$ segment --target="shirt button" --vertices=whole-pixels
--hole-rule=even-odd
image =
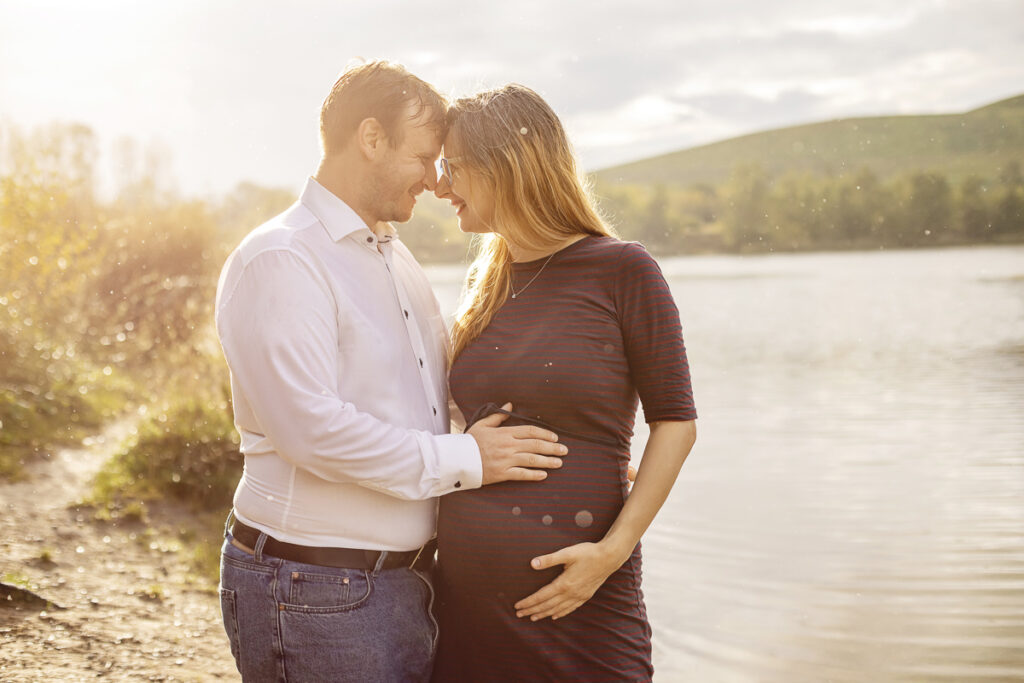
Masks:
[[[456,481],[454,485],[454,488],[461,488],[461,481]]]
[[[406,319],[410,318],[409,317],[409,313],[408,310],[404,310],[403,308],[403,312],[404,314]]]
[[[437,410],[436,407],[433,407],[433,413],[436,417],[437,414]]]
[[[421,368],[424,366],[424,363],[422,358],[419,359],[419,364]]]
[[[367,243],[372,243],[373,241],[373,237],[371,236],[366,238]]]

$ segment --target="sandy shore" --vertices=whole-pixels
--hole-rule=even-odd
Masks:
[[[187,511],[179,508],[150,509],[149,522],[97,521],[93,510],[80,504],[88,493],[91,479],[129,425],[119,423],[81,449],[66,449],[28,467],[23,482],[0,482],[0,582],[30,591],[50,604],[18,601],[0,593],[0,681],[15,682],[108,680],[113,681],[239,681],[222,626],[215,582],[193,573],[185,532]]]

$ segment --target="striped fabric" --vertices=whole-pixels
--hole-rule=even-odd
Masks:
[[[639,544],[630,558],[583,607],[561,621],[517,619],[512,605],[556,578],[561,568],[537,572],[529,567],[530,558],[579,542],[600,540],[617,516],[627,491],[625,476],[638,396],[649,421],[696,419],[678,311],[659,267],[641,245],[603,237],[587,237],[558,252],[519,298],[508,300],[482,335],[464,351],[451,370],[451,391],[463,413],[470,416],[486,403],[511,401],[519,418],[510,418],[506,424],[540,421],[564,430],[561,439],[570,449],[562,467],[542,482],[509,482],[443,496],[440,507],[439,532],[438,609],[441,634],[434,675],[435,681],[610,681],[651,679],[650,630],[640,588],[641,560]],[[538,273],[545,260],[513,265],[513,284],[517,292]]]

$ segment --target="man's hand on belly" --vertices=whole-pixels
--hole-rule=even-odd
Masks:
[[[530,425],[507,427],[500,426],[509,416],[502,413],[495,413],[478,421],[466,432],[476,439],[481,455],[483,476],[482,485],[512,480],[527,481],[539,481],[546,478],[548,469],[556,469],[562,466],[561,456],[567,455],[567,448],[557,442],[557,435],[545,429]],[[506,403],[502,409],[511,410],[512,404]]]

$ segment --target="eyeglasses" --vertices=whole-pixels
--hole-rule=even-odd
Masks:
[[[450,158],[440,157],[438,164],[439,172],[438,181],[441,177],[445,178],[449,185],[453,184],[454,180],[454,175],[450,166],[450,162],[459,158],[460,157],[454,157]]]

